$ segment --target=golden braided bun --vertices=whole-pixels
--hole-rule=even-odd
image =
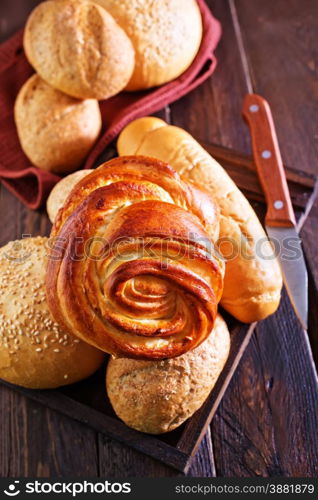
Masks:
[[[66,0],[54,1],[49,0],[38,5],[32,12],[27,21],[24,34],[24,48],[27,59],[41,77],[48,83],[59,90],[71,96],[83,99],[94,98],[99,100],[108,98],[120,92],[127,84],[132,74],[134,67],[134,51],[131,42],[123,30],[115,21],[111,15],[98,5],[87,1]]]
[[[223,262],[214,256],[212,240],[218,233],[218,212],[211,197],[193,185],[185,183],[168,164],[146,157],[122,157],[105,163],[77,184],[56,217],[52,232],[52,250],[47,273],[47,294],[49,306],[54,317],[59,324],[89,343],[113,355],[147,359],[161,359],[180,355],[200,344],[211,332],[222,290],[223,276]]]

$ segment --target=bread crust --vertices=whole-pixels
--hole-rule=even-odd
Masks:
[[[225,171],[197,142],[193,137],[181,128],[167,125],[164,121],[153,117],[145,117],[132,122],[120,134],[117,145],[120,155],[130,154],[143,155],[150,155],[170,163],[184,179],[192,181],[208,190],[219,205],[221,214],[220,223],[220,250],[227,259],[223,295],[221,301],[222,306],[242,322],[251,322],[260,320],[275,312],[279,304],[282,285],[282,278],[280,269],[276,258],[267,259],[266,255],[272,255],[273,251],[262,226],[250,204]],[[255,249],[260,242],[263,256]]]
[[[78,168],[82,163],[98,137],[101,129],[101,116],[98,103],[95,99],[78,100],[65,94],[47,84],[39,75],[35,74],[27,80],[20,90],[15,103],[14,114],[18,135],[22,149],[33,165],[45,170],[56,173],[68,173]]]
[[[71,191],[78,182],[82,179],[94,171],[91,169],[77,171],[65,177],[58,182],[53,188],[47,200],[47,211],[49,219],[53,224],[59,210],[63,205]]]
[[[212,200],[193,185],[184,183],[169,165],[150,158],[124,157],[107,162],[76,184],[55,220],[52,232],[53,246],[47,272],[47,296],[50,309],[57,322],[86,341],[109,353],[133,358],[156,359],[177,356],[200,344],[212,330],[217,304],[222,292],[223,263],[214,255],[211,237],[218,230],[218,214]]]
[[[127,84],[132,74],[134,67],[134,50],[130,41],[123,30],[114,20],[111,15],[98,5],[88,1],[68,0],[53,1],[49,0],[38,5],[32,12],[27,21],[24,34],[24,48],[26,56],[39,75],[52,86],[71,96],[82,99],[94,98],[99,100],[108,98],[120,92]]]
[[[202,37],[202,22],[199,8],[195,0],[142,0],[94,0],[100,5],[106,9],[123,29],[131,40],[135,51],[135,66],[133,74],[125,90],[134,91],[161,85],[178,77],[190,66],[198,51]]]
[[[213,388],[227,360],[230,346],[230,337],[226,324],[222,318],[218,315],[211,335],[197,348],[177,358],[160,361],[142,361],[123,358],[111,359],[108,364],[106,379],[107,393],[116,414],[121,419],[129,426],[140,431],[153,434],[158,434],[171,431],[180,425],[201,407]]]
[[[0,249],[0,317],[1,321],[0,330],[0,378],[12,383],[25,387],[37,389],[44,389],[53,388],[76,382],[87,377],[96,371],[104,360],[103,353],[78,339],[73,335],[62,330],[52,319],[46,301],[45,284],[46,258],[48,250],[48,238],[40,237],[35,237],[11,242]]]

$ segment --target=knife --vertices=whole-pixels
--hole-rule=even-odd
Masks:
[[[244,98],[242,113],[244,118],[247,122],[251,133],[253,154],[259,178],[267,203],[267,210],[265,220],[265,226],[267,233],[275,248],[282,272],[285,285],[290,299],[297,316],[303,328],[307,330],[308,304],[308,276],[301,244],[301,240],[296,229],[296,222],[287,183],[274,124],[270,108],[266,100],[257,94],[249,94]]]

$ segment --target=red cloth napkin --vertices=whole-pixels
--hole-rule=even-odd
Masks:
[[[2,183],[22,201],[29,208],[36,209],[40,207],[46,199],[53,186],[60,180],[58,176],[30,165],[28,158],[22,152],[17,135],[13,115],[13,108],[15,99],[20,88],[34,71],[25,58],[22,46],[23,29],[0,46],[0,141],[1,147],[0,176]],[[203,22],[203,39],[198,53],[192,65],[177,79],[158,88],[133,93],[123,92],[107,100],[100,102],[103,124],[101,136],[91,151],[82,168],[91,168],[96,165],[96,161],[108,144],[116,137],[126,124],[136,118],[154,113],[170,103],[180,98],[199,85],[212,74],[216,66],[216,60],[213,53],[221,35],[221,25],[212,15],[204,0],[197,0],[201,11]]]

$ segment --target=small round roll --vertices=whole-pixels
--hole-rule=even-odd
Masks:
[[[128,426],[140,431],[153,434],[158,434],[171,431],[180,425],[202,406],[215,384],[221,372],[228,357],[230,345],[230,336],[226,324],[219,314],[216,319],[212,333],[199,347],[177,358],[160,361],[141,361],[124,358],[110,359],[107,370],[106,382],[108,396],[115,412]]]
[[[42,78],[54,87],[74,97],[85,99],[94,98],[99,100],[108,98],[120,92],[127,84],[132,74],[134,67],[134,51],[131,42],[123,30],[115,21],[111,15],[98,5],[88,1],[68,0],[53,1],[49,0],[41,3],[33,10],[27,21],[24,34],[24,48],[26,56],[31,64]]]
[[[160,359],[177,356],[199,345],[211,332],[216,314],[217,305],[222,293],[224,264],[215,252],[213,242],[218,234],[218,210],[212,198],[192,184],[185,183],[169,165],[147,157],[126,157],[114,159],[102,165],[76,185],[56,217],[51,235],[54,242],[47,270],[46,280],[48,305],[55,320],[62,326],[87,342],[110,354],[141,359]]]
[[[94,0],[110,13],[127,34],[132,42],[135,52],[135,66],[133,74],[125,90],[133,91],[144,89],[160,85],[170,81],[181,75],[192,63],[198,51],[202,36],[202,19],[196,0],[134,0]]]
[[[14,116],[18,134],[22,149],[32,164],[44,170],[56,173],[69,173],[78,168],[82,163],[99,136],[101,128],[101,116],[98,103],[95,99],[78,100],[71,97],[55,89],[49,85],[36,74],[27,80],[20,90],[15,103]]]
[[[40,389],[54,388],[76,382],[87,377],[96,371],[104,360],[103,353],[64,331],[53,321],[46,302],[45,283],[46,261],[48,238],[40,237],[35,237],[11,242],[0,249],[0,377],[8,382],[29,388]]]
[[[63,205],[74,186],[81,180],[94,170],[89,169],[77,171],[67,176],[57,183],[52,190],[47,200],[47,212],[50,220],[53,224],[59,210]]]

